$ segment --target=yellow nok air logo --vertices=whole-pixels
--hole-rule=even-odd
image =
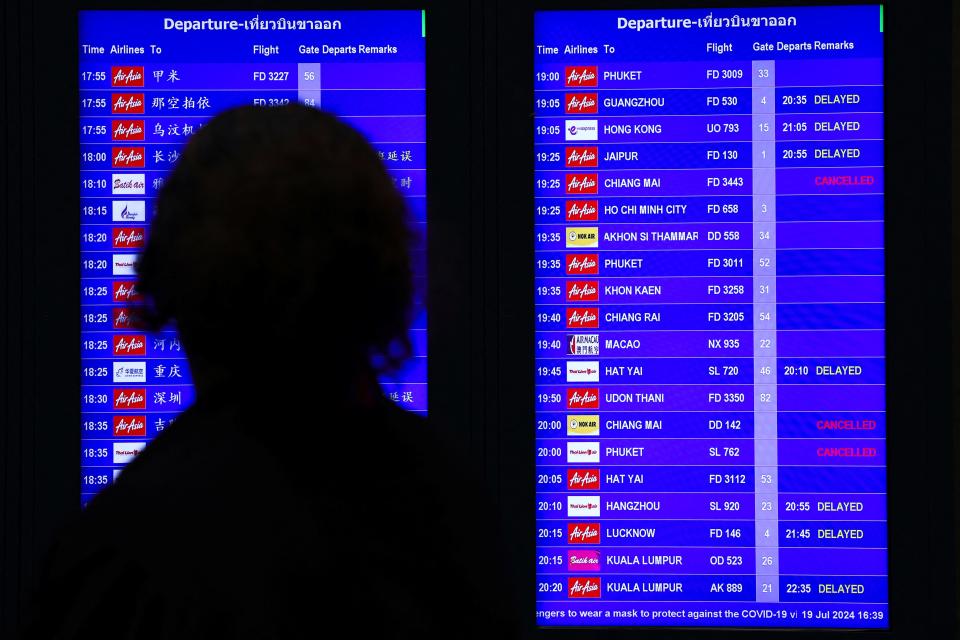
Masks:
[[[566,231],[566,248],[597,248],[599,237],[598,227],[568,227]]]
[[[598,435],[600,430],[600,420],[599,415],[570,415],[567,419],[567,436],[587,436]]]

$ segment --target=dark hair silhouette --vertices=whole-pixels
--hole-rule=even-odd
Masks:
[[[292,361],[291,354],[331,356],[345,366],[369,366],[373,355],[384,369],[399,363],[410,351],[407,333],[413,289],[410,261],[411,233],[407,225],[405,205],[375,150],[359,133],[330,114],[293,103],[283,107],[241,107],[222,112],[193,135],[160,192],[146,247],[138,264],[139,289],[148,302],[143,315],[149,328],[156,330],[174,320],[196,377],[202,378],[206,366],[231,368],[243,361]]]

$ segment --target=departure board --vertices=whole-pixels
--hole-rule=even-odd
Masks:
[[[406,196],[415,233],[423,240],[426,222],[425,15],[422,11],[251,12],[82,11],[79,18],[80,67],[81,317],[82,372],[81,419],[82,503],[116,479],[121,470],[194,399],[187,359],[174,329],[151,335],[138,328],[130,309],[139,302],[134,264],[148,237],[156,196],[188,137],[220,110],[241,105],[282,105],[298,101],[334,113],[363,133],[378,151],[399,190]],[[427,410],[426,313],[419,300],[410,335],[414,353],[404,369],[380,381],[386,395],[406,409],[424,414]],[[426,261],[422,241],[413,253],[416,291],[425,291]]]
[[[888,627],[885,420],[883,13],[880,5],[699,10],[539,12],[535,17],[534,57],[536,394],[536,600],[539,626]]]

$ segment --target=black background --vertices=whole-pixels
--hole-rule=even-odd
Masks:
[[[524,595],[525,616],[532,620],[534,603],[533,184],[533,11],[543,9],[779,6],[822,2],[715,2],[518,0],[333,3],[326,0],[269,2],[88,2],[77,4],[7,0],[2,7],[2,164],[0,168],[0,451],[0,637],[9,637],[38,574],[46,546],[61,524],[79,511],[80,437],[79,232],[78,9],[328,9],[427,8],[429,321],[430,415],[470,443],[472,469],[498,494],[503,523],[510,535],[518,591]],[[885,2],[885,68],[889,516],[891,632],[856,632],[857,637],[953,638],[957,627],[957,437],[952,405],[955,391],[954,284],[951,144],[951,97],[956,69],[951,68],[951,8],[947,2]],[[730,637],[733,631],[647,629],[617,630],[542,630],[536,635],[590,637]],[[759,631],[753,636],[802,638],[844,635],[840,633]],[[161,544],[144,531],[144,545]]]

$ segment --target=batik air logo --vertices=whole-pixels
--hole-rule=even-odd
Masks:
[[[141,248],[144,246],[145,238],[143,229],[132,227],[115,227],[112,234],[113,238],[113,247],[118,249]]]
[[[600,526],[599,523],[568,523],[568,544],[599,544],[601,540]]]
[[[113,401],[114,409],[119,410],[142,410],[146,409],[146,388],[121,388],[113,390]]]
[[[146,355],[146,339],[144,335],[131,334],[122,334],[113,336],[113,351],[115,356],[142,356]]]
[[[601,579],[598,577],[585,577],[583,578],[568,578],[568,598],[572,599],[589,598],[601,598]]]
[[[111,69],[111,86],[116,87],[144,87],[144,66],[113,66]]]
[[[565,69],[565,87],[597,87],[598,70],[597,66],[567,66]]]
[[[144,120],[112,120],[112,140],[117,141],[145,141]]]
[[[566,259],[566,275],[597,275],[599,271],[598,266],[598,254],[567,254]]]
[[[570,114],[594,114],[598,112],[597,93],[567,93],[565,96],[565,113]]]
[[[599,424],[600,420],[599,415],[570,415],[567,419],[567,436],[594,436],[599,434],[600,428]]]
[[[119,415],[113,417],[113,432],[115,437],[144,437],[146,434],[146,416],[142,415]]]
[[[584,174],[580,173],[566,174],[566,194],[570,195],[593,194],[597,194],[598,190],[598,178],[597,174],[589,173]]]
[[[145,222],[145,201],[123,201],[117,200],[112,202],[113,218],[113,222]]]
[[[145,174],[141,173],[137,174],[112,174],[112,192],[114,195],[145,194]]]
[[[575,571],[583,571],[596,572],[600,570],[600,561],[601,559],[600,552],[595,550],[571,550],[567,552],[567,570],[572,572]]]
[[[585,517],[596,518],[600,517],[600,507],[599,496],[586,496],[575,495],[567,497],[567,516],[572,518],[581,517]]]
[[[568,281],[566,284],[566,300],[572,302],[598,301],[599,296],[598,289],[598,281]]]
[[[111,95],[111,113],[116,114],[144,114],[145,110],[144,97],[144,93],[115,93]]]
[[[598,308],[568,308],[566,312],[567,320],[567,327],[572,329],[583,328],[599,328]]]
[[[565,166],[569,168],[594,167],[598,167],[598,147],[594,146],[571,146],[565,148]]]
[[[599,469],[592,468],[586,469],[569,469],[567,472],[567,489],[572,491],[575,490],[600,490],[600,486]]]
[[[112,167],[118,169],[145,168],[145,147],[112,147]]]
[[[567,405],[568,409],[595,409],[599,408],[599,390],[596,388],[567,388]]]

